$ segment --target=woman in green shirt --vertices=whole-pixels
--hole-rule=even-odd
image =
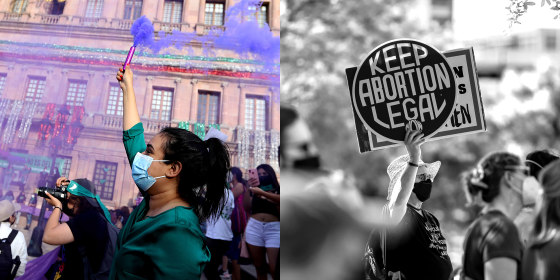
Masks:
[[[225,194],[227,173],[230,166],[229,154],[227,149],[219,138],[210,138],[204,141],[194,134],[184,129],[166,127],[145,145],[143,127],[138,114],[132,82],[133,78],[132,70],[128,64],[124,74],[121,68],[117,75],[117,79],[123,92],[123,141],[132,170],[133,179],[145,198],[131,214],[128,221],[119,234],[110,279],[199,279],[205,265],[210,259],[210,254],[204,242],[204,236],[199,226],[200,222],[220,212],[220,201]]]

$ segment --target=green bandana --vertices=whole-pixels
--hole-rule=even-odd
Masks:
[[[260,186],[260,188],[264,191],[268,192],[269,191],[273,191],[274,189],[275,188],[271,185],[268,185],[264,186]]]
[[[102,202],[101,201],[98,195],[94,195],[87,189],[74,181],[70,181],[69,185],[67,187],[67,191],[72,194],[77,196],[88,197],[96,200],[103,212],[108,222],[112,224],[111,219],[109,212]]]

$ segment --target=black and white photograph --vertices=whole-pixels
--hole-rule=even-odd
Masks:
[[[501,0],[497,1],[435,0],[383,1],[306,1],[284,0],[281,6],[281,135],[280,162],[283,185],[281,276],[288,279],[559,279],[560,215],[558,197],[560,193],[560,140],[560,1]]]

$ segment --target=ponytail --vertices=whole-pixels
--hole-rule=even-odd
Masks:
[[[165,164],[171,164],[174,162],[179,162],[183,165],[179,176],[178,191],[180,196],[191,205],[200,222],[206,221],[209,217],[218,215],[221,211],[222,206],[221,201],[225,194],[227,186],[226,182],[227,178],[227,173],[230,166],[230,156],[227,148],[219,139],[213,138],[204,141],[193,133],[183,129],[171,127],[166,127],[160,132],[165,140],[164,147],[164,159],[170,161]]]
[[[208,140],[204,141],[208,149],[208,155],[209,159],[208,166],[208,176],[206,186],[206,193],[204,202],[201,206],[201,212],[204,217],[216,216],[221,212],[223,204],[221,202],[227,190],[227,173],[230,168],[230,158],[228,150],[220,140],[216,138],[209,138]]]

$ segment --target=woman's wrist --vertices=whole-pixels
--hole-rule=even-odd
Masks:
[[[55,208],[56,210],[58,208],[62,213],[62,208],[61,207],[63,206],[52,206],[54,207],[53,212]]]

